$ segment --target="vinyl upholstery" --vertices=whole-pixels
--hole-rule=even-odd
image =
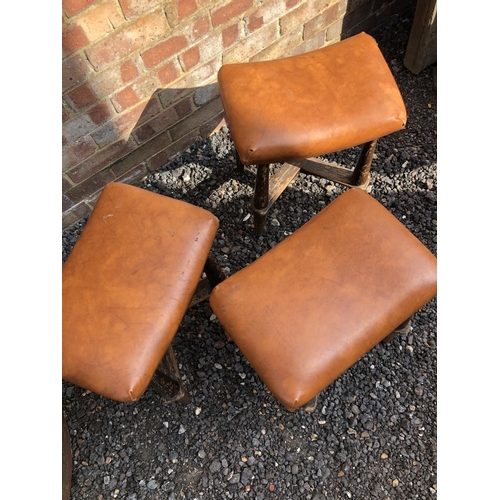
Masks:
[[[291,412],[305,404],[437,294],[436,257],[381,204],[368,194],[358,189],[349,189],[308,222],[261,257],[219,284],[210,295],[211,307],[226,331],[276,398]]]
[[[364,32],[326,47],[303,54],[276,60],[255,62],[226,64],[221,67],[218,74],[218,82],[223,105],[233,141],[243,164],[248,165],[276,163],[313,157],[351,147],[373,140],[402,129],[406,122],[406,110],[402,97],[392,74],[375,40]]]
[[[62,377],[69,382],[118,401],[136,401],[147,388],[157,366],[170,344],[184,315],[199,280],[218,227],[218,219],[209,212],[184,202],[129,185],[111,182],[104,188],[82,233],[63,266],[62,281]]]

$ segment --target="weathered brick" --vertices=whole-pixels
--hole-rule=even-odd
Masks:
[[[223,111],[214,116],[214,117],[210,119],[201,126],[200,127],[200,136],[203,138],[209,137],[212,134],[221,128],[225,124],[224,115]]]
[[[279,38],[273,43],[250,58],[251,62],[266,60],[270,60],[279,58],[302,43],[302,26],[297,26],[296,28]]]
[[[185,72],[197,65],[200,61],[200,51],[199,46],[194,46],[189,49],[183,53],[180,57],[181,65]]]
[[[84,199],[93,195],[107,184],[115,179],[115,176],[110,168],[105,168],[78,184],[67,192],[66,195],[69,199],[76,203],[77,203]]]
[[[62,29],[62,37],[63,57],[66,57],[78,50],[86,46],[89,42],[89,41],[82,27],[76,24],[68,23],[64,23]]]
[[[166,20],[161,11],[157,10],[140,18],[133,23],[113,32],[103,39],[95,44],[86,51],[88,59],[96,71],[100,71],[111,64],[126,56],[131,52],[135,51],[164,36],[167,30],[167,25]]]
[[[90,135],[83,137],[77,141],[72,142],[67,147],[62,149],[62,167],[64,172],[91,156],[96,150],[96,145]]]
[[[155,75],[146,75],[146,76],[137,80],[130,85],[135,91],[141,100],[146,98],[150,98],[158,87],[158,82],[154,76]]]
[[[312,0],[299,4],[289,12],[283,15],[280,20],[280,27],[282,35],[295,28],[299,25],[303,24],[319,13],[333,3],[335,3],[339,0]]]
[[[202,9],[206,7],[213,6],[214,2],[214,0],[197,0],[197,2],[199,9]]]
[[[326,30],[326,29],[321,31],[309,39],[304,42],[303,42],[302,46],[305,47],[305,51],[308,52],[315,50],[316,50],[325,46]]]
[[[92,156],[85,160],[66,172],[71,181],[77,184],[77,185],[101,170],[134,149],[135,145],[130,144],[126,142],[118,142],[104,149],[100,150]]]
[[[195,0],[171,0],[165,4],[165,11],[169,24],[173,27],[177,26],[181,21],[193,14],[197,11],[197,6]]]
[[[168,130],[164,130],[164,131],[138,147],[128,154],[118,160],[111,165],[111,169],[116,175],[120,175],[126,172],[153,156],[159,151],[168,146],[172,142]]]
[[[149,120],[161,112],[162,108],[158,98],[158,92],[156,92],[150,99],[147,104],[142,113],[137,123],[136,127]]]
[[[305,41],[306,40],[312,37],[325,28],[334,22],[339,19],[338,13],[339,3],[337,3],[331,7],[327,9],[304,24],[304,31],[303,35]]]
[[[245,26],[248,33],[251,33],[255,31],[261,27],[264,23],[264,19],[263,15],[259,12],[260,13],[253,13],[253,14],[249,16],[248,20],[246,22]]]
[[[132,131],[138,122],[146,106],[148,101],[146,100],[120,114],[116,119],[109,121],[99,129],[91,133],[98,146],[102,148],[119,140],[124,141],[128,139]]]
[[[70,143],[76,141],[84,136],[89,134],[96,130],[97,127],[92,118],[86,113],[79,115],[72,119],[65,122],[62,126],[63,137]]]
[[[194,0],[173,0],[177,7],[178,20],[182,20],[196,12],[197,8],[196,1]]]
[[[62,61],[62,91],[64,92],[73,87],[80,84],[90,75],[92,71],[87,62],[86,59],[79,54],[77,54]]]
[[[343,18],[342,18],[337,21],[328,27],[326,33],[326,41],[329,42],[335,42],[340,41],[342,35],[343,27]]]
[[[194,144],[200,137],[198,129],[194,129],[189,132],[178,140],[174,142],[162,149],[156,154],[150,157],[147,162],[148,170],[153,171],[165,165],[174,155],[183,151]]]
[[[91,134],[94,140],[99,146],[100,148],[104,148],[120,140],[123,131],[119,129],[112,120],[105,125]],[[127,134],[123,134],[124,136]]]
[[[232,48],[223,54],[223,64],[235,63],[248,61],[253,56],[272,43],[279,38],[279,30],[278,21],[274,21],[272,24],[267,25],[240,41]]]
[[[222,36],[224,50],[232,45],[238,40],[239,34],[239,22],[229,26],[222,31]]]
[[[260,28],[261,26],[266,25],[278,19],[287,12],[286,4],[285,0],[278,0],[266,3],[256,9],[245,14],[243,17],[247,33],[251,33]]]
[[[127,83],[136,78],[139,74],[139,70],[136,64],[133,60],[127,60],[121,65],[119,69],[122,83]]]
[[[156,74],[160,86],[165,86],[169,85],[172,81],[176,80],[180,75],[180,71],[176,62],[172,61],[164,65],[159,67],[156,72]]]
[[[192,112],[195,107],[193,103],[192,97],[187,97],[174,105],[173,107],[175,110],[179,119],[182,119],[187,116]]]
[[[118,113],[138,103],[140,100],[132,86],[130,86],[123,89],[114,95],[111,99],[111,101],[115,109]]]
[[[217,72],[221,65],[221,57],[219,56],[204,64],[197,67],[175,83],[176,87],[183,89],[197,87],[206,83],[209,83],[209,80],[215,80],[217,76]],[[164,103],[162,96],[162,103]]]
[[[154,136],[172,126],[179,118],[174,108],[171,107],[164,110],[158,115],[135,129],[132,133],[138,144],[141,144],[149,140]]]
[[[127,109],[128,109],[144,99],[150,98],[158,86],[157,80],[152,75],[148,75],[135,81],[130,85],[113,96],[112,101],[116,111],[120,113]]]
[[[336,0],[338,4],[338,8],[337,17],[339,19],[344,16],[345,16],[347,10],[347,6],[350,1],[351,0]],[[413,0],[409,0],[411,1]]]
[[[62,193],[64,193],[73,187],[73,185],[63,173],[62,178]]]
[[[218,82],[214,82],[209,84],[198,87],[194,93],[193,100],[196,106],[201,106],[207,103],[212,100],[220,94],[219,87],[217,83]]]
[[[95,192],[91,195],[87,197],[86,196],[85,202],[92,207],[92,210],[94,208],[96,203],[102,192],[102,189],[99,189],[99,190]],[[113,182],[117,180],[115,179],[113,179]]]
[[[108,101],[102,101],[96,105],[88,110],[86,111],[96,125],[100,125],[109,119],[114,115],[113,109]]]
[[[168,162],[172,155],[170,154],[169,150],[163,150],[155,155],[148,159],[147,164],[148,171],[152,171],[156,170],[160,168]]]
[[[64,10],[68,17],[71,17],[81,12],[87,8],[99,2],[101,0],[62,0],[62,5]]]
[[[253,4],[253,0],[232,0],[225,5],[221,7],[212,9],[211,14],[212,24],[214,28],[215,28],[223,24],[227,21],[233,19],[242,14],[247,10],[251,8]]]
[[[211,27],[210,20],[209,16],[205,14],[192,21],[192,26],[191,39],[193,42],[205,36],[209,32]]]
[[[183,82],[180,83],[182,84],[177,86],[174,88],[169,88],[162,90],[158,91],[158,97],[163,107],[166,108],[172,105],[191,93],[193,91]]]
[[[115,182],[122,182],[128,184],[136,184],[140,182],[148,175],[148,171],[145,163],[142,163],[129,170],[119,177],[116,178]]]
[[[326,30],[324,30],[309,39],[298,46],[296,48],[285,54],[285,57],[306,53],[320,48],[325,45],[325,40]]]
[[[201,57],[201,61],[206,61],[211,59],[218,55],[222,54],[223,50],[222,34],[218,31],[214,31],[204,40],[199,44]]]
[[[170,133],[174,141],[189,133],[192,130],[197,128],[209,120],[222,111],[222,104],[220,98],[215,99],[206,105],[200,108],[188,117],[178,123],[170,129]]]
[[[293,8],[294,7],[303,0],[286,0],[286,8],[289,9]]]
[[[294,29],[299,25],[301,25],[306,21],[308,13],[308,8],[307,3],[303,3],[296,8],[285,14],[281,17],[280,22],[280,32],[282,36]]]
[[[64,230],[70,227],[91,212],[91,208],[83,201],[77,205],[73,206],[72,208],[65,212],[63,212],[62,219],[62,229]]]
[[[142,58],[146,67],[151,68],[156,66],[170,57],[184,49],[188,44],[187,40],[185,36],[172,36],[161,41],[152,47],[146,50],[141,53]]]
[[[111,0],[105,0],[77,17],[74,22],[81,26],[90,43],[95,41],[116,29],[123,24],[125,20],[115,1]]]
[[[65,212],[75,205],[73,201],[69,199],[66,195],[63,194],[62,199],[62,211]]]
[[[75,110],[82,110],[94,104],[100,100],[100,97],[96,95],[94,91],[88,83],[84,83],[73,90],[67,93],[64,98],[65,102]]]
[[[123,62],[110,66],[89,79],[88,84],[99,99],[113,94],[119,89],[136,78],[140,73],[139,69],[142,64],[141,58],[137,54]]]
[[[62,123],[66,122],[68,120],[72,117],[71,111],[64,101],[63,100],[62,111]]]
[[[139,16],[151,10],[157,6],[165,3],[165,0],[119,0],[120,5],[123,11],[126,18],[131,19]]]

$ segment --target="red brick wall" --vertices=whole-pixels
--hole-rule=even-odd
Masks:
[[[383,22],[392,14],[408,6],[413,0],[170,0],[63,0],[62,52],[63,108],[63,186],[63,229],[89,213],[98,195],[106,183],[117,180],[129,183],[139,182],[151,171],[164,165],[171,156],[187,148],[198,139],[207,136],[219,126],[223,117],[216,81],[217,72],[223,63],[261,60],[291,55],[316,49],[362,31],[369,31]]]

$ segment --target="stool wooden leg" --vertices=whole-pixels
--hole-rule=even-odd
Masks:
[[[172,346],[170,345],[166,353],[157,368],[151,381],[151,387],[159,393],[168,403],[172,402],[189,403],[191,399],[189,395],[186,391],[182,382],[178,366]]]
[[[367,188],[370,180],[370,170],[377,141],[376,139],[362,145],[360,154],[359,155],[357,163],[353,171],[352,178],[352,183],[358,187],[364,190]]]
[[[251,207],[254,213],[254,231],[257,236],[261,236],[263,232],[269,200],[269,165],[257,165],[257,171],[253,201]]]
[[[385,343],[392,341],[397,335],[401,334],[405,335],[408,334],[411,330],[411,317],[404,322],[400,325],[392,332],[386,337],[381,341]]]
[[[244,166],[237,151],[235,147],[234,149],[236,161],[236,163],[237,171],[240,173],[244,173]]]
[[[70,496],[72,473],[72,454],[70,436],[69,431],[66,420],[63,413],[62,420],[62,500],[69,500]]]
[[[312,399],[302,406],[302,409],[307,412],[310,413],[314,412],[316,410],[318,399],[318,395],[317,395],[312,398]]]
[[[214,287],[227,278],[224,273],[217,263],[211,252],[209,254],[203,270],[205,271],[206,277],[200,280],[188,306],[189,308],[207,299],[210,295]]]
[[[217,263],[212,253],[210,252],[204,267],[204,271],[206,274],[209,282],[212,288],[213,288],[226,279],[226,275],[225,274]]]

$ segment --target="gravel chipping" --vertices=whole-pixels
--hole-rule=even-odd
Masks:
[[[138,402],[123,405],[62,381],[62,407],[70,430],[73,458],[72,499],[166,499],[280,499],[287,500],[362,499],[392,500],[429,499],[437,497],[436,444],[436,342],[437,302],[435,298],[414,315],[412,331],[388,344],[378,345],[320,394],[317,410],[311,414],[300,411],[289,413],[275,400],[233,343],[228,343],[221,326],[206,301],[188,311],[173,342],[180,369],[192,400],[188,405],[166,404],[149,388]],[[248,206],[256,170],[247,168],[244,174],[238,173],[228,131],[225,127],[206,140],[200,141],[148,176],[140,187],[206,208],[219,218],[220,226],[213,248],[214,256],[228,275],[240,270],[295,231],[345,190],[329,181],[302,174],[289,186],[271,209],[263,238],[255,238]],[[379,140],[372,169],[371,193],[436,255],[437,156],[436,145],[437,121],[435,67],[429,67],[416,77],[404,67],[403,61],[412,22],[412,11],[394,16],[374,34],[402,92],[408,113],[407,129]],[[62,232],[63,263],[84,227],[85,219]],[[343,166],[354,166],[358,147],[324,157]]]

